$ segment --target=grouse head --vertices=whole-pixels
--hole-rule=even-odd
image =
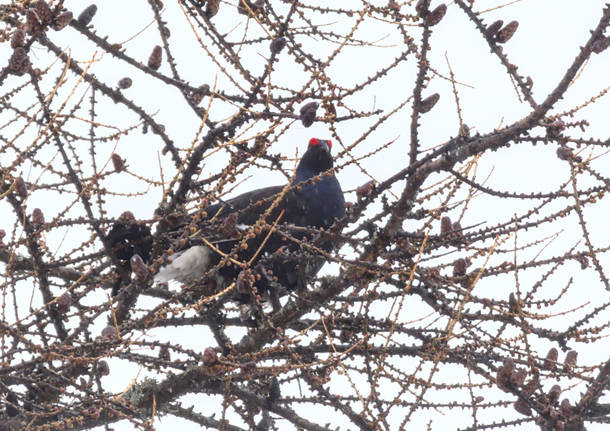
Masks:
[[[302,157],[297,167],[297,173],[301,173],[309,177],[316,175],[333,167],[333,159],[331,153],[332,144],[331,140],[323,140],[315,138],[311,138],[309,142],[307,150]]]

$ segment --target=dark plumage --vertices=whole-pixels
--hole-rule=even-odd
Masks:
[[[108,234],[106,239],[117,264],[116,270],[117,274],[112,291],[113,296],[117,294],[122,282],[129,283],[131,267],[130,260],[134,255],[138,254],[144,263],[148,262],[152,250],[153,240],[150,229],[147,225],[136,220],[133,214],[129,211],[125,211],[113,225]]]
[[[247,248],[233,256],[243,262],[249,261],[264,241],[269,231],[268,226],[274,224],[279,217],[279,223],[300,227],[327,228],[345,215],[344,197],[338,181],[332,172],[320,175],[333,167],[333,160],[330,153],[332,142],[312,138],[297,167],[296,174],[291,186],[263,221],[268,225],[247,242]],[[252,264],[252,269],[255,275],[254,285],[259,293],[272,289],[277,284],[289,290],[304,286],[308,278],[314,276],[325,261],[306,248],[278,233],[272,233],[267,239],[262,249]],[[219,240],[214,245],[224,253],[232,253],[240,236],[258,222],[263,214],[284,190],[285,186],[272,186],[251,191],[226,201],[206,207],[207,219],[203,223],[217,222],[217,232],[222,232],[221,236],[229,236],[230,240]],[[155,278],[158,283],[173,279],[184,282],[191,282],[202,279],[210,268],[220,261],[220,256],[204,245],[197,245],[174,255],[170,264],[161,268]],[[219,273],[225,283],[245,278],[239,265],[232,265],[220,268]],[[333,241],[329,240],[317,245],[328,252],[334,247]],[[298,239],[311,239],[311,234],[287,233]],[[251,295],[241,291],[238,300],[246,303]],[[246,281],[240,289],[250,289]]]

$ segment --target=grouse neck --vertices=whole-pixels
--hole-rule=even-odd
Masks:
[[[325,151],[310,148],[304,155],[298,165],[296,174],[297,178],[304,180],[308,179],[332,168],[333,166],[333,160],[330,154]]]

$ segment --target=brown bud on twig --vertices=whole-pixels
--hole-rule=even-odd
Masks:
[[[517,29],[519,25],[520,24],[516,21],[512,21],[509,23],[499,31],[496,37],[496,41],[499,43],[505,43],[512,38]]]
[[[546,130],[547,134],[551,137],[557,137],[564,131],[566,127],[564,122],[562,120],[558,119],[549,124],[546,125]]]
[[[519,399],[513,405],[516,411],[526,416],[531,416],[532,412],[531,409],[525,400]]]
[[[25,182],[22,177],[17,177],[15,180],[15,189],[18,195],[23,199],[27,198],[28,194],[27,186],[26,186]]]
[[[515,294],[511,292],[509,296],[509,310],[513,313],[517,313],[519,310],[519,305],[517,300]]]
[[[583,254],[578,257],[577,260],[580,264],[581,269],[583,270],[588,268],[589,264],[589,260],[588,260],[586,255]]]
[[[225,238],[231,238],[236,236],[238,232],[236,227],[237,225],[238,213],[234,212],[225,217],[225,218],[220,225],[218,230],[221,235]]]
[[[564,362],[564,368],[567,369],[573,368],[575,365],[576,367],[578,352],[574,350],[570,350],[566,355]]]
[[[429,5],[430,0],[419,0],[415,7],[416,12],[417,12],[420,17],[424,17],[428,11]]]
[[[53,13],[51,9],[47,3],[43,0],[39,0],[36,4],[36,11],[42,23],[46,25],[51,23],[53,17]]]
[[[559,385],[553,385],[548,394],[548,398],[551,404],[555,404],[558,400],[561,393],[561,389]]]
[[[332,118],[336,118],[337,114],[335,106],[331,102],[327,101],[324,104],[324,106],[326,113],[327,116]]]
[[[159,357],[159,359],[166,361],[171,361],[171,357],[169,348],[167,347],[169,346],[161,346],[158,357]]]
[[[215,349],[210,347],[208,347],[204,350],[203,357],[203,361],[204,365],[209,366],[214,365],[217,361],[217,353]]]
[[[102,330],[101,335],[104,338],[111,339],[116,338],[117,334],[116,329],[114,326],[107,326]]]
[[[4,229],[0,229],[0,245],[4,244],[3,243],[3,240],[6,235],[6,231]]]
[[[42,30],[43,25],[38,15],[35,10],[29,9],[26,13],[26,29],[29,34],[35,34]]]
[[[513,359],[511,358],[505,358],[505,359],[501,368],[502,373],[507,377],[510,377],[515,369],[515,364]]]
[[[203,84],[193,92],[192,97],[193,101],[197,104],[198,104],[202,101],[203,97],[210,94],[210,88],[208,84]]]
[[[463,234],[461,224],[459,221],[457,221],[453,223],[452,228],[453,232],[457,233],[460,237],[464,235]]]
[[[462,123],[460,127],[458,132],[459,136],[464,137],[470,137],[470,128],[467,124],[463,123]]]
[[[161,46],[156,45],[153,49],[149,57],[148,62],[148,67],[154,70],[158,70],[161,65],[162,59],[162,50]]]
[[[561,160],[569,160],[572,156],[572,150],[569,148],[564,146],[560,146],[559,148],[558,146],[556,153],[557,157]]]
[[[375,188],[375,184],[373,180],[371,180],[356,189],[356,195],[358,200],[362,200],[362,199],[370,194]]]
[[[154,126],[152,131],[156,134],[160,134],[165,132],[165,126],[163,125],[158,125]]]
[[[118,85],[120,89],[127,89],[131,87],[133,82],[131,78],[127,77],[125,77],[120,80],[119,79]]]
[[[496,375],[496,383],[498,387],[499,388],[504,391],[509,391],[507,384],[509,383],[509,376],[507,376],[504,372],[503,368],[502,367],[497,370]]]
[[[419,113],[426,113],[430,111],[436,104],[439,100],[440,99],[440,95],[438,93],[434,93],[421,101],[417,109]]]
[[[453,276],[456,277],[460,277],[465,275],[466,273],[466,263],[465,259],[461,258],[459,258],[454,262],[453,267]]]
[[[72,12],[68,11],[64,11],[56,16],[53,22],[53,29],[57,31],[59,31],[66,27],[72,20],[73,16]]]
[[[438,24],[442,20],[446,13],[447,9],[446,4],[440,4],[426,16],[425,20],[425,24],[430,27]]]
[[[526,396],[531,396],[535,391],[538,387],[539,382],[537,377],[533,377],[522,389],[522,393]]]
[[[116,172],[122,172],[125,168],[125,161],[118,154],[114,153],[111,154],[111,158],[113,165],[113,166]]]
[[[287,41],[284,37],[280,37],[271,41],[270,46],[270,51],[275,54],[281,52],[286,45]]]
[[[555,368],[558,357],[558,351],[557,349],[553,347],[548,352],[546,357],[544,361],[543,368],[546,370],[552,370]]]
[[[527,375],[527,371],[524,369],[520,368],[518,369],[517,369],[511,374],[510,379],[511,383],[516,387],[521,387],[523,384]]]
[[[502,366],[498,368],[496,376],[496,383],[500,389],[508,392],[509,390],[508,385],[511,381],[511,377],[515,369],[515,364],[513,358],[506,358],[504,361]]]
[[[571,402],[567,399],[563,399],[560,404],[560,410],[563,416],[566,418],[570,416],[572,409]]]
[[[110,374],[110,370],[108,365],[106,361],[102,360],[101,360],[97,362],[96,366],[96,370],[99,376],[106,376]]]
[[[91,22],[97,11],[97,6],[94,4],[92,4],[85,9],[84,9],[78,17],[77,20],[81,25],[85,26],[89,24]]]
[[[300,119],[304,127],[310,127],[313,123],[315,121],[318,104],[317,102],[310,102],[300,107]]]
[[[253,280],[252,272],[247,269],[240,271],[236,280],[236,289],[238,293],[247,295],[251,293]]]
[[[208,18],[210,18],[214,16],[218,13],[219,9],[220,0],[207,0],[205,13]]]
[[[485,32],[485,36],[489,38],[493,38],[498,32],[504,23],[503,20],[496,20],[486,28]]]
[[[8,66],[9,72],[15,75],[21,76],[27,72],[31,68],[31,64],[27,53],[23,47],[18,47],[14,49],[14,50],[9,60]]]
[[[130,265],[132,270],[136,276],[136,279],[141,282],[146,280],[149,276],[149,272],[148,268],[139,254],[134,254],[130,259]]]
[[[11,40],[10,46],[14,49],[19,47],[23,47],[25,44],[25,36],[26,34],[24,30],[20,29],[16,29],[13,34]]]
[[[43,225],[45,221],[43,211],[39,208],[34,208],[34,209],[32,213],[32,223],[39,226]]]
[[[601,37],[596,40],[592,45],[592,51],[597,54],[601,54],[604,51],[609,47],[610,47],[610,36],[606,36],[608,37]]]
[[[194,92],[192,95],[192,99],[196,106],[197,105],[203,100],[203,94],[200,92]]]
[[[57,300],[56,304],[57,308],[57,310],[60,314],[64,314],[68,312],[71,306],[72,302],[71,294],[68,292],[66,292],[60,296]]]
[[[445,235],[450,233],[451,231],[452,233],[452,224],[451,220],[449,216],[443,216],[441,219],[441,225],[440,227],[441,235]]]

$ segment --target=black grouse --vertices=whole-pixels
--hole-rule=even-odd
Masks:
[[[291,290],[304,286],[308,279],[314,276],[324,263],[323,259],[300,241],[312,240],[316,229],[302,229],[297,232],[286,229],[284,235],[279,232],[284,224],[304,228],[308,227],[317,229],[330,227],[336,219],[341,219],[345,214],[345,202],[339,182],[332,171],[333,163],[331,152],[332,141],[312,138],[297,167],[295,177],[288,187],[274,186],[250,191],[227,201],[208,206],[206,210],[207,216],[203,223],[217,222],[218,229],[229,230],[230,239],[211,241],[218,250],[212,251],[207,245],[197,244],[170,257],[170,263],[160,269],[155,278],[155,282],[166,282],[173,279],[185,283],[191,283],[203,280],[210,269],[223,258],[217,251],[230,255],[240,262],[252,262],[247,270],[235,264],[220,267],[214,279],[227,284],[236,281],[238,289],[237,299],[242,303],[250,302],[250,286],[255,286],[259,294],[270,291],[274,308],[277,308],[277,288]],[[329,251],[334,247],[336,241],[325,239],[316,242],[318,248]],[[240,288],[240,280],[246,272],[250,282]],[[249,233],[250,237],[241,241],[248,247],[236,247],[242,236]],[[277,222],[278,229],[270,234],[270,226]],[[257,223],[266,227],[256,230],[250,228]]]

